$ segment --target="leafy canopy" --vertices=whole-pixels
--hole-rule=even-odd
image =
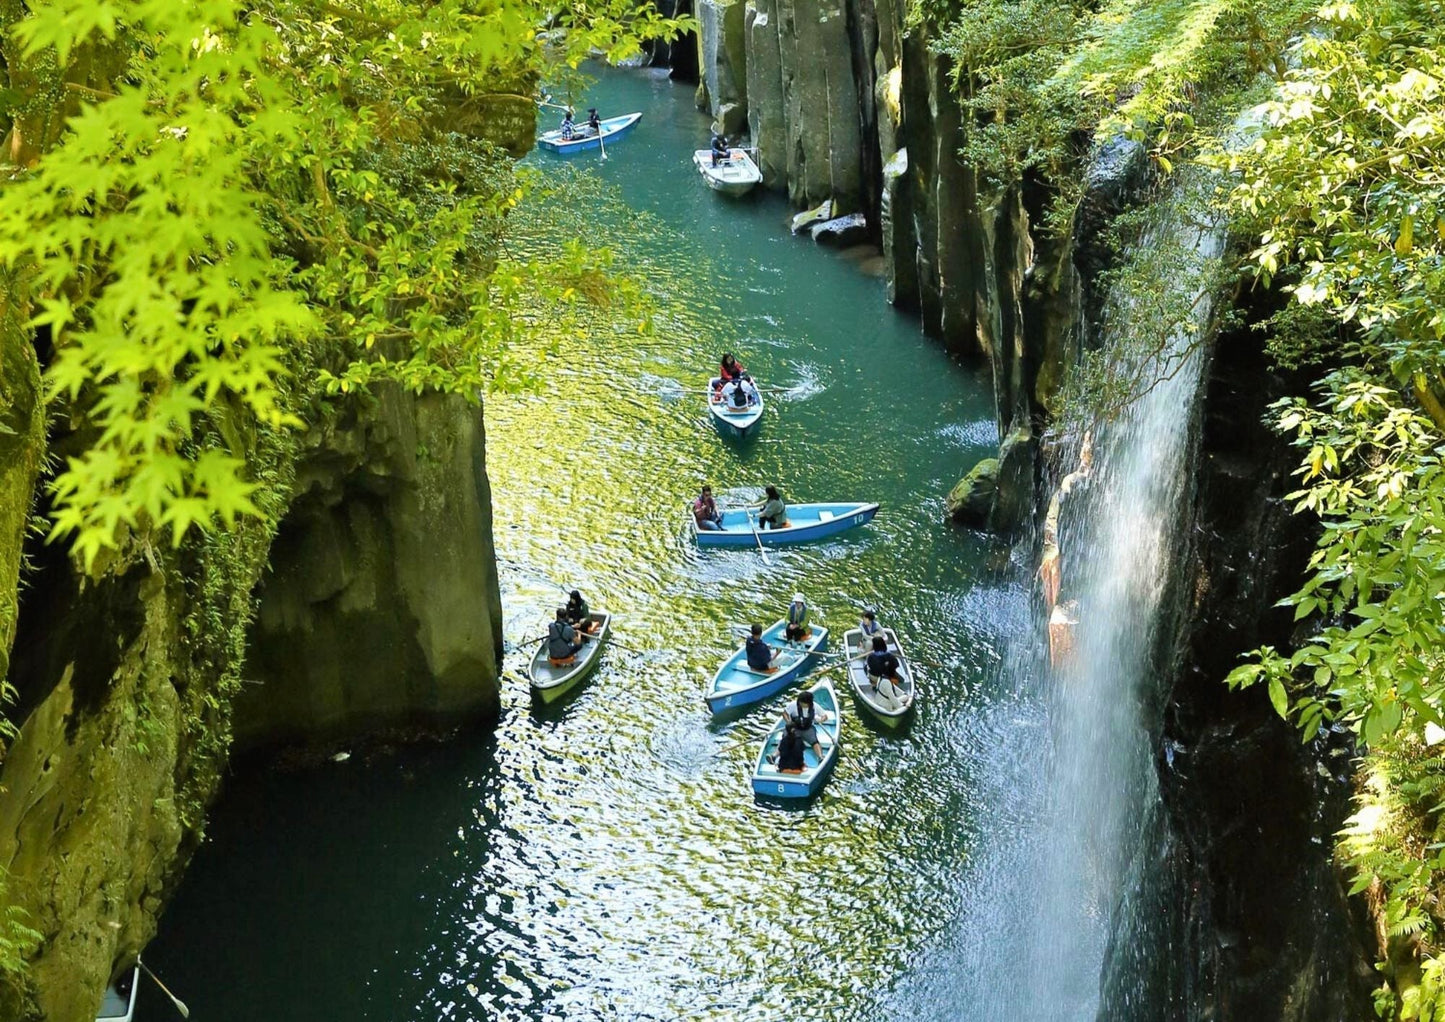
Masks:
[[[12,166],[0,191],[0,269],[34,298],[34,325],[53,345],[45,383],[76,436],[53,483],[53,537],[69,536],[87,563],[129,533],[167,532],[175,544],[191,529],[257,512],[246,464],[248,428],[292,428],[313,417],[328,397],[380,381],[467,394],[526,375],[507,358],[518,306],[582,300],[606,259],[575,245],[547,260],[508,265],[498,257],[505,216],[527,185],[511,166],[534,132],[533,86],[550,66],[575,66],[596,48],[618,57],[680,26],[626,0],[601,0],[555,14],[532,0],[358,0],[312,4],[289,0],[45,0],[11,28],[5,44]]]

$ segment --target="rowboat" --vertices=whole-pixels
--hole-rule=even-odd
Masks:
[[[570,690],[597,665],[603,647],[610,632],[610,614],[603,612],[592,612],[588,619],[598,626],[588,633],[590,638],[568,663],[554,665],[547,655],[547,637],[543,637],[527,668],[527,673],[533,693],[545,703],[554,701]]]
[[[735,508],[722,511],[722,520],[718,530],[699,529],[694,519],[693,528],[699,547],[750,547],[759,543],[768,546],[807,542],[827,537],[866,523],[873,519],[879,508],[878,503],[855,502],[789,504],[786,514],[788,526],[776,529],[758,528],[757,510]]]
[[[783,618],[764,631],[761,638],[771,646],[781,648],[774,661],[777,670],[769,672],[755,670],[747,664],[745,643],[716,672],[705,693],[705,701],[713,714],[745,707],[766,699],[784,690],[805,670],[813,656],[825,649],[828,631],[825,627],[813,625],[807,638],[800,642],[788,643],[783,638],[787,621]]]
[[[710,416],[719,433],[726,437],[740,439],[754,435],[759,429],[763,412],[763,399],[759,390],[757,403],[738,409],[729,404],[721,395],[719,388],[721,378],[715,377],[710,380],[706,394]]]
[[[866,652],[872,650],[871,639],[864,639],[860,629],[849,629],[844,636],[844,653],[848,657],[847,674],[857,702],[873,714],[882,724],[892,727],[902,722],[913,708],[916,689],[911,667],[907,661],[892,629],[884,628],[882,632],[890,650],[900,661],[899,675],[903,683],[901,687],[902,706],[880,695],[866,671]]]
[[[97,1022],[133,1022],[137,992],[139,985],[139,965],[123,972],[106,988],[97,1017]]]
[[[594,133],[585,123],[574,128],[574,136],[571,140],[563,139],[560,129],[542,133],[537,139],[537,147],[551,152],[565,155],[585,150],[596,149],[634,127],[643,116],[640,111],[601,120],[599,133]]]
[[[713,190],[728,196],[742,196],[763,180],[761,172],[755,163],[744,149],[730,149],[728,157],[714,164],[711,149],[694,151],[693,160],[706,184]]]
[[[813,693],[815,710],[827,715],[826,722],[816,723],[815,727],[823,754],[821,762],[811,747],[804,750],[804,770],[795,773],[782,771],[767,760],[776,752],[786,726],[785,720],[781,716],[763,743],[752,776],[752,788],[756,794],[769,798],[805,798],[814,795],[822,788],[837,761],[841,719],[837,695],[830,681],[823,680],[809,690]]]

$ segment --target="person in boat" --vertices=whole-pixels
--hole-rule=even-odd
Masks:
[[[738,410],[743,410],[755,404],[755,399],[750,397],[749,390],[750,385],[745,374],[744,376],[734,380],[724,386],[722,392],[723,401],[729,409]],[[751,393],[756,394],[755,387]]]
[[[801,691],[796,699],[784,707],[783,716],[788,725],[796,729],[803,743],[812,747],[820,762],[823,756],[816,729],[816,724],[825,723],[829,720],[826,712],[815,708],[813,695],[810,690]]]
[[[860,650],[866,648],[874,637],[883,635],[883,628],[877,621],[875,611],[871,608],[864,608],[858,627],[861,634]]]
[[[801,773],[806,767],[804,756],[805,745],[797,729],[791,725],[787,725],[781,738],[776,753],[769,759],[780,772]]]
[[[730,352],[723,354],[719,367],[718,380],[718,389],[741,376],[746,370],[744,366],[736,360]]]
[[[725,135],[714,131],[711,141],[711,160],[714,167],[729,159],[730,153],[728,142]]]
[[[560,135],[563,140],[569,141],[575,138],[576,133],[572,109],[568,108],[564,113],[560,129]]]
[[[548,627],[547,639],[549,659],[554,662],[567,661],[583,648],[584,640],[567,620],[567,610],[564,606],[556,609],[556,618]]]
[[[765,488],[766,500],[760,505],[758,520],[760,528],[770,528],[775,529],[787,527],[789,523],[786,516],[786,507],[776,487],[770,485]]]
[[[568,603],[565,609],[567,622],[577,629],[585,633],[592,631],[595,625],[590,618],[590,607],[577,589],[570,591]]]
[[[756,406],[762,401],[757,388],[749,374],[744,370],[735,383],[745,399],[748,406]]]
[[[865,670],[884,708],[897,712],[906,706],[904,683],[901,673],[901,665],[897,657],[888,649],[887,639],[879,633],[872,638],[872,650],[865,660]]]
[[[753,670],[770,673],[774,672],[778,669],[773,663],[778,653],[762,639],[763,630],[761,624],[755,623],[750,626],[750,634],[745,643],[745,653],[747,665]]]
[[[790,642],[804,641],[812,634],[809,625],[809,609],[804,595],[800,592],[795,593],[787,611],[784,638]]]
[[[600,134],[601,128],[601,120],[596,108],[589,108],[588,115],[587,126],[593,134]]]
[[[722,527],[723,515],[718,509],[710,486],[704,485],[698,498],[694,501],[693,512],[696,524],[698,529],[708,531],[720,531]]]

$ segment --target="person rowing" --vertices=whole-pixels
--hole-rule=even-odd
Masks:
[[[753,623],[750,627],[750,634],[745,643],[745,656],[749,668],[757,672],[774,673],[779,669],[774,663],[778,653],[762,639],[763,628],[759,623]]]
[[[548,627],[547,640],[548,656],[553,666],[559,666],[570,661],[583,648],[584,640],[567,620],[567,611],[565,607],[559,607],[556,611],[555,619]]]
[[[601,131],[601,120],[596,108],[589,108],[587,124],[592,133],[600,135]]]
[[[865,670],[882,706],[893,713],[906,707],[906,695],[900,661],[888,648],[886,637],[880,634],[872,638],[872,650],[865,660]]]
[[[728,161],[730,157],[730,151],[726,136],[714,131],[711,141],[711,154],[712,166],[716,167],[721,163]]]
[[[823,757],[822,749],[818,741],[816,725],[827,722],[830,718],[826,712],[815,708],[813,693],[808,690],[803,690],[794,701],[786,705],[783,710],[783,717],[787,724],[795,728],[805,745],[811,745],[820,763]]]

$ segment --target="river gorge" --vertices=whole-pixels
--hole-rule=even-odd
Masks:
[[[1349,811],[1355,745],[1340,725],[1303,744],[1261,688],[1232,694],[1222,680],[1250,648],[1293,640],[1291,613],[1275,606],[1301,573],[1314,537],[1290,519],[1292,452],[1262,419],[1300,380],[1266,360],[1258,328],[1272,301],[1215,274],[1241,247],[1224,218],[1199,215],[1200,176],[1162,174],[1135,141],[1105,140],[1078,171],[1079,208],[1067,231],[1052,229],[1038,183],[996,187],[957,154],[969,134],[930,30],[883,0],[701,2],[695,36],[655,50],[653,67],[584,66],[592,82],[577,106],[643,114],[639,127],[601,152],[521,159],[539,185],[509,214],[508,257],[543,258],[572,240],[607,249],[655,310],[644,332],[608,318],[508,351],[533,379],[484,393],[481,405],[383,386],[275,456],[288,498],[272,532],[161,554],[144,548],[89,575],[17,521],[13,573],[21,579],[9,667],[17,729],[0,764],[0,887],[41,932],[28,977],[0,987],[4,1019],[88,1022],[105,981],[138,952],[199,1019],[568,1019],[888,1019],[1317,1022],[1369,1018],[1374,956],[1368,920],[1330,854]],[[798,807],[756,801],[747,780],[778,703],[715,719],[701,692],[747,622],[772,623],[800,590],[836,639],[870,606],[924,660],[917,716],[895,733],[845,709],[838,766],[821,795]],[[877,519],[825,543],[772,550],[699,550],[685,512],[702,484],[739,503],[776,484],[789,501],[878,500]],[[593,677],[557,704],[535,702],[522,672],[549,617],[574,586],[614,616],[614,637]],[[726,350],[771,390],[760,436],[724,442],[706,416],[705,382]],[[690,161],[714,127],[751,136],[767,186],[738,201],[708,192]],[[1106,417],[1091,416],[1065,379],[1087,361],[1101,389],[1150,381]],[[194,725],[234,705],[234,745],[209,746]],[[175,1009],[145,981],[135,1019],[162,1022]],[[1111,224],[1132,215],[1145,223],[1122,253],[1104,243]],[[5,426],[0,465],[41,473]],[[827,201],[815,242],[793,217]],[[1161,330],[1158,305],[1190,310]]]

